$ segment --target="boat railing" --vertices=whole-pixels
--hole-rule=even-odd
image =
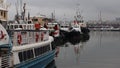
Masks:
[[[26,30],[29,30],[27,29],[32,30],[30,29],[35,29],[34,26],[34,24],[8,24],[7,27],[7,29],[12,29],[13,30],[19,28]]]
[[[49,30],[35,30],[34,24],[8,24],[7,30],[12,40],[13,45],[21,45],[30,44],[43,41],[48,40],[49,36]]]
[[[13,45],[22,45],[29,44],[36,43],[48,40],[49,38],[49,31],[47,30],[9,30],[10,37],[12,40]]]

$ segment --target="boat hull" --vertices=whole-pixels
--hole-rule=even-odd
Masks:
[[[89,34],[90,30],[86,27],[81,27],[81,32],[84,34]]]
[[[60,33],[63,37],[64,36],[68,38],[70,38],[74,36],[78,36],[82,34],[80,33],[82,32],[74,30],[69,32],[68,31],[60,30],[62,32]]]
[[[45,68],[48,64],[54,60],[55,54],[55,50],[53,50],[48,52],[44,54],[43,54],[40,56],[25,62],[23,62],[19,64],[15,65],[15,68]]]

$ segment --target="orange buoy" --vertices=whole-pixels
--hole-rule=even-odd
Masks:
[[[54,30],[59,30],[59,29],[58,25],[55,25],[54,28]]]
[[[36,32],[36,42],[38,42],[39,38],[39,36]]]
[[[41,26],[40,23],[35,23],[35,29],[38,30],[42,27]]]
[[[59,36],[59,27],[60,26],[56,25],[54,27],[54,32],[51,34],[55,37]]]
[[[22,38],[21,34],[18,34],[17,39],[17,43],[20,44],[21,44],[22,40]]]
[[[0,34],[0,39],[3,39],[4,37],[3,31],[1,29]]]
[[[41,41],[43,41],[44,37],[44,32],[42,32],[41,35]]]

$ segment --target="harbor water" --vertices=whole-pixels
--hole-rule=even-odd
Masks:
[[[120,68],[120,32],[104,31],[97,31],[93,32],[91,31],[89,35],[90,37],[86,40],[82,41],[81,39],[79,43],[73,44],[69,42],[65,42],[61,44],[62,45],[57,47],[59,52],[58,53],[56,57],[55,58],[55,62],[56,68]],[[74,42],[74,39],[73,40]]]

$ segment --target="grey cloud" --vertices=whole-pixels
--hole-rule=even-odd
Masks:
[[[120,4],[120,0],[22,0],[27,3],[28,7],[29,9],[30,7],[31,14],[34,15],[39,12],[47,15],[51,15],[49,14],[55,10],[56,12],[56,17],[61,18],[64,16],[65,13],[67,17],[68,16],[69,19],[73,19],[74,14],[75,16],[75,12],[76,4],[78,3],[80,4],[80,8],[82,12],[83,10],[82,15],[84,16],[85,20],[91,20],[98,19],[98,15],[100,11],[102,12],[102,16],[104,16],[104,19],[114,19],[115,17],[119,17],[120,15],[120,10],[119,8]],[[13,6],[17,0],[7,0],[7,1],[12,3]],[[11,9],[10,12],[12,12]]]

